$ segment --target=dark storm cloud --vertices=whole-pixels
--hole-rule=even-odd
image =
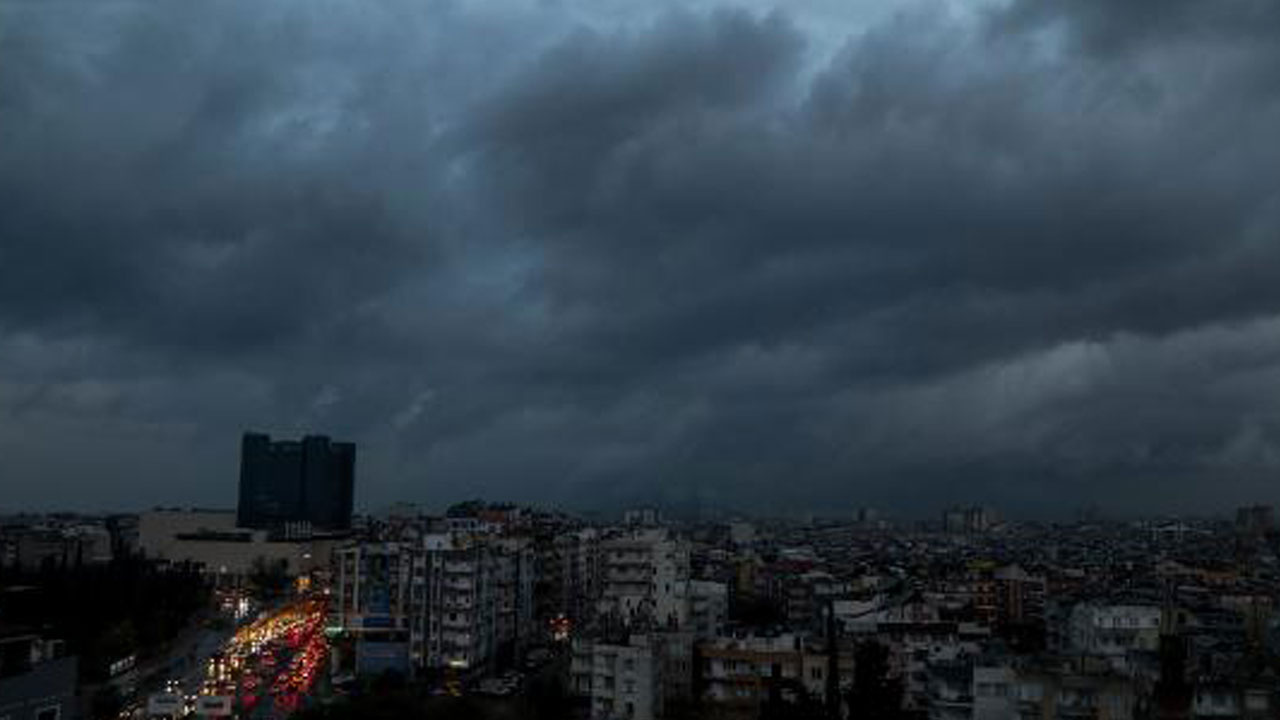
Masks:
[[[995,25],[1000,29],[1024,29],[1048,23],[1065,23],[1074,39],[1082,41],[1089,50],[1105,53],[1124,52],[1143,47],[1159,47],[1186,42],[1215,41],[1258,43],[1265,46],[1273,44],[1275,32],[1280,31],[1280,8],[1264,0],[1231,0],[1219,4],[1200,0],[1137,0],[1125,3],[1113,3],[1102,0],[1023,0],[1012,4],[1002,19],[1007,25]]]
[[[90,503],[230,502],[240,429],[325,430],[360,441],[364,503],[477,495],[597,504],[647,499],[754,507],[868,502],[923,512],[946,500],[982,500],[1037,511],[1091,500],[1137,508],[1159,487],[1164,509],[1264,496],[1262,480],[1280,469],[1278,386],[1280,168],[1280,69],[1275,12],[1265,3],[1125,3],[1023,1],[941,14],[908,8],[833,32],[827,7],[709,7],[613,20],[584,5],[237,3],[202,6],[6,4],[0,34],[0,443],[25,489],[12,501],[57,504],[60,487]]]
[[[346,99],[326,88],[315,98],[321,78],[306,78],[319,53],[304,45],[281,62],[269,54],[276,41],[289,41],[289,26],[266,19],[212,22],[197,16],[166,17],[174,9],[154,9],[116,29],[106,48],[83,48],[88,39],[60,26],[65,18],[20,12],[12,23],[12,52],[0,88],[13,88],[5,113],[8,132],[3,149],[5,212],[0,227],[5,240],[0,279],[0,307],[17,328],[65,323],[94,332],[128,335],[144,343],[177,344],[212,352],[277,343],[380,289],[410,249],[396,233],[400,219],[386,216],[386,173],[366,172],[380,151],[368,130],[342,126],[358,118],[325,116]],[[29,74],[42,68],[52,80],[37,90]],[[46,45],[26,36],[44,32]]]

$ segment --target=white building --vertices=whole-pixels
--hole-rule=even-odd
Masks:
[[[690,570],[690,547],[687,541],[674,537],[666,529],[645,529],[630,531],[602,542],[600,549],[602,588],[601,614],[617,617],[626,626],[643,624],[656,628],[678,629],[687,626],[689,607],[687,596]]]
[[[591,720],[653,720],[661,716],[664,701],[662,675],[664,644],[662,638],[652,635],[634,634],[624,643],[612,643],[583,640],[575,641],[571,670],[571,687],[576,694],[590,698]]]
[[[139,548],[148,559],[176,562],[189,562],[202,566],[205,572],[233,582],[248,575],[259,560],[271,565],[282,564],[289,575],[298,575],[328,568],[333,553],[344,543],[345,539],[320,536],[298,539],[278,540],[270,538],[267,532],[236,528],[236,511],[194,510],[155,510],[142,513],[139,517]]]
[[[1075,606],[1070,613],[1068,635],[1072,651],[1107,658],[1117,670],[1127,669],[1129,655],[1136,652],[1153,653],[1158,651],[1162,612],[1159,607],[1136,605],[1099,605],[1083,603]]]
[[[1017,676],[1012,668],[1000,666],[988,667],[977,666],[973,670],[973,720],[1008,720],[1018,717],[1019,685]]]
[[[697,639],[714,638],[723,634],[728,619],[728,589],[725,584],[711,581],[693,580],[688,583],[689,619],[688,628]]]

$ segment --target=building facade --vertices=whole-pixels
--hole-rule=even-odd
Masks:
[[[518,661],[533,636],[533,552],[529,541],[458,533],[433,533],[401,542],[356,543],[337,551],[331,627],[353,641],[357,671],[372,672],[378,669],[361,658],[384,657],[407,673],[448,668],[479,671]]]
[[[300,440],[273,441],[269,435],[247,432],[242,439],[241,467],[237,523],[238,527],[268,530],[281,530],[287,525],[305,523],[318,530],[345,530],[350,528],[353,503],[355,448],[354,443],[334,442],[324,436],[307,436]]]

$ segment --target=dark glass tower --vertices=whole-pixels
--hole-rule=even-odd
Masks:
[[[326,436],[306,436],[300,441],[272,441],[268,434],[248,433],[243,436],[237,525],[246,528],[277,530],[287,523],[308,522],[317,530],[342,530],[350,528],[354,485],[355,444],[332,441]]]

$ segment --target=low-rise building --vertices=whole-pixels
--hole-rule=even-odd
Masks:
[[[589,699],[591,720],[653,720],[661,717],[664,704],[663,664],[664,642],[661,637],[648,634],[635,634],[613,641],[579,639],[574,642],[570,682],[572,692]]]
[[[829,658],[821,648],[813,647],[800,635],[784,634],[776,636],[724,637],[698,644],[697,654],[700,670],[703,702],[714,705],[717,712],[733,717],[757,718],[765,702],[773,695],[792,701],[810,700],[823,697],[826,690]]]
[[[77,658],[62,655],[62,641],[48,640],[35,633],[14,629],[0,630],[0,717],[9,720],[70,720],[79,716],[76,697],[78,679]]]
[[[296,576],[329,569],[332,554],[348,541],[346,536],[303,533],[293,537],[280,537],[265,531],[236,528],[236,511],[204,510],[169,510],[159,509],[140,514],[138,523],[139,549],[148,559],[178,563],[194,563],[221,582],[234,584],[241,582],[261,563],[282,567],[287,574]]]

